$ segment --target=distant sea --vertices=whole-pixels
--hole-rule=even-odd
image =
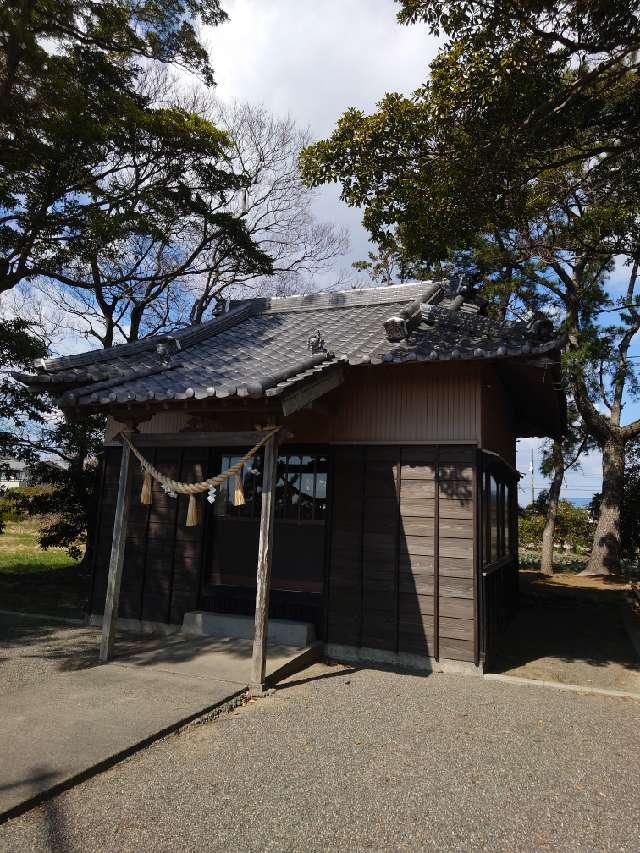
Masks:
[[[579,507],[583,507],[588,506],[591,502],[592,498],[580,497],[567,497],[566,500],[572,504]]]

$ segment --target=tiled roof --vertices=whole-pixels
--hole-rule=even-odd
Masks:
[[[543,354],[559,348],[560,343],[548,322],[526,323],[498,322],[483,315],[484,303],[467,288],[457,288],[449,282],[421,283],[282,298],[246,300],[213,321],[189,328],[172,336],[159,336],[131,344],[36,363],[37,375],[17,375],[25,383],[46,389],[60,397],[63,404],[98,407],[124,403],[238,396],[274,396],[307,378],[344,364],[357,365],[441,360],[500,359]],[[310,340],[319,329],[324,345],[310,348]]]

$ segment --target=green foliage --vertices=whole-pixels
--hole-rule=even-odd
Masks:
[[[519,544],[521,548],[532,549],[538,549],[541,547],[542,537],[545,521],[545,516],[537,512],[524,513],[519,518],[518,524],[519,538]]]
[[[25,503],[37,496],[49,491],[48,487],[44,486],[22,486],[15,489],[6,489],[0,500],[0,523],[22,521],[27,518],[27,513],[25,509]]]
[[[0,10],[0,292],[21,282],[50,279],[96,292],[96,299],[110,305],[103,283],[151,287],[159,281],[195,274],[193,249],[197,258],[216,238],[249,267],[269,273],[270,261],[252,242],[241,219],[225,210],[226,194],[242,182],[228,166],[228,137],[207,120],[167,100],[151,61],[182,64],[212,82],[206,51],[197,38],[193,24],[199,20],[216,24],[225,17],[216,0],[171,0],[142,5],[124,0],[85,4],[74,0],[37,0],[31,3],[8,2]],[[128,263],[124,246],[134,253],[139,265]]]
[[[588,549],[592,541],[594,525],[590,518],[590,514],[588,510],[582,507],[577,507],[565,500],[560,500],[558,506],[554,539],[554,545],[559,548],[568,547],[574,551]],[[519,546],[523,548],[540,549],[542,544],[542,535],[546,519],[545,495],[541,494],[536,502],[525,509],[519,518]]]
[[[359,272],[365,272],[370,280],[386,285],[396,281],[402,282],[410,280],[425,280],[434,274],[433,265],[422,263],[419,258],[410,257],[395,239],[389,238],[378,252],[369,252],[366,260],[359,260],[352,263],[352,267]]]
[[[514,266],[504,254],[496,236],[511,232],[514,226],[539,238],[540,220],[555,230],[560,226],[566,250],[601,230],[601,241],[622,242],[636,226],[634,199],[640,186],[640,168],[636,155],[640,142],[640,84],[634,52],[640,42],[640,25],[631,3],[616,2],[617,29],[602,12],[610,3],[539,3],[427,2],[403,2],[402,21],[426,20],[436,32],[443,30],[450,39],[432,63],[430,79],[409,98],[393,92],[384,96],[373,116],[351,108],[340,118],[331,137],[308,148],[302,159],[303,173],[312,185],[336,180],[342,184],[342,197],[348,204],[364,206],[363,222],[378,243],[395,232],[407,251],[430,261],[442,260],[453,247],[498,253],[499,267]],[[582,204],[571,196],[589,175],[589,204],[597,196],[598,206],[564,224],[566,204]],[[535,254],[525,251],[521,257],[518,262],[531,261]],[[603,52],[611,51],[611,61],[603,61]]]
[[[114,344],[114,333],[126,327],[130,339],[145,334],[141,313],[164,294],[159,326],[172,318],[168,284],[207,273],[206,255],[214,248],[235,261],[238,270],[270,274],[272,262],[253,242],[241,217],[230,210],[229,198],[247,183],[230,165],[230,138],[210,121],[175,100],[164,69],[171,64],[187,68],[209,85],[214,82],[207,52],[196,33],[200,23],[216,25],[226,17],[217,0],[159,0],[151,3],[116,0],[84,3],[77,0],[10,0],[0,5],[0,294],[28,281],[70,288],[69,311],[77,301],[100,310],[107,330],[100,340],[105,347]],[[95,490],[96,459],[104,423],[95,417],[71,423],[61,419],[54,400],[35,396],[11,378],[11,369],[31,370],[32,359],[46,356],[47,346],[23,320],[0,321],[0,453],[28,461],[32,482],[48,487],[37,493],[15,495],[17,509],[47,519],[39,537],[43,547],[62,546],[75,558],[85,545]]]
[[[10,497],[18,512],[41,519],[43,523],[40,530],[39,541],[42,548],[65,548],[72,559],[79,559],[88,544],[87,539],[91,516],[95,509],[98,455],[101,451],[105,425],[104,416],[91,415],[69,421],[60,420],[36,441],[16,443],[14,451],[29,462],[28,471],[32,488],[18,490]],[[45,456],[41,455],[47,445],[50,452]]]

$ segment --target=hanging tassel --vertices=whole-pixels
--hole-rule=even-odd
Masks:
[[[198,525],[200,521],[199,505],[196,496],[192,494],[189,498],[188,508],[186,520],[186,527],[193,527]]]
[[[232,504],[236,507],[245,505],[246,502],[243,487],[242,479],[240,475],[234,475],[234,481],[235,479]]]
[[[145,470],[143,482],[140,497],[140,503],[144,505],[152,505],[152,478],[150,472]]]

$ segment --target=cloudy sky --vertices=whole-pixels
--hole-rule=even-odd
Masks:
[[[239,99],[262,104],[279,115],[291,115],[301,126],[308,126],[316,139],[327,136],[344,110],[352,106],[371,112],[386,91],[412,92],[425,79],[429,63],[437,51],[438,43],[423,26],[400,27],[395,20],[396,4],[390,0],[227,0],[224,5],[230,17],[229,23],[206,31],[206,40],[210,50],[217,80],[217,95],[223,99]],[[319,191],[316,205],[317,217],[349,226],[351,234],[351,252],[342,265],[348,269],[352,260],[366,257],[368,246],[367,235],[360,223],[360,212],[341,203],[336,186]],[[584,460],[582,470],[568,475],[564,496],[574,498],[589,498],[600,486],[600,454],[593,454]],[[526,438],[518,443],[518,469],[526,475],[521,482],[520,502],[530,501],[531,481],[529,470],[533,448],[536,472],[539,463],[540,441]],[[534,472],[534,486],[536,494],[545,482]]]
[[[309,128],[314,138],[322,138],[330,134],[339,116],[350,106],[371,112],[386,91],[412,92],[424,79],[439,44],[422,26],[400,27],[396,21],[397,4],[389,0],[229,0],[222,3],[230,18],[225,25],[204,30],[217,81],[216,95],[223,99],[239,99],[261,104],[280,116],[291,115],[299,125]],[[348,269],[352,260],[365,258],[369,247],[366,233],[360,223],[361,213],[340,203],[338,188],[332,186],[319,190],[316,205],[318,218],[348,226],[351,233],[351,251],[341,264]]]

